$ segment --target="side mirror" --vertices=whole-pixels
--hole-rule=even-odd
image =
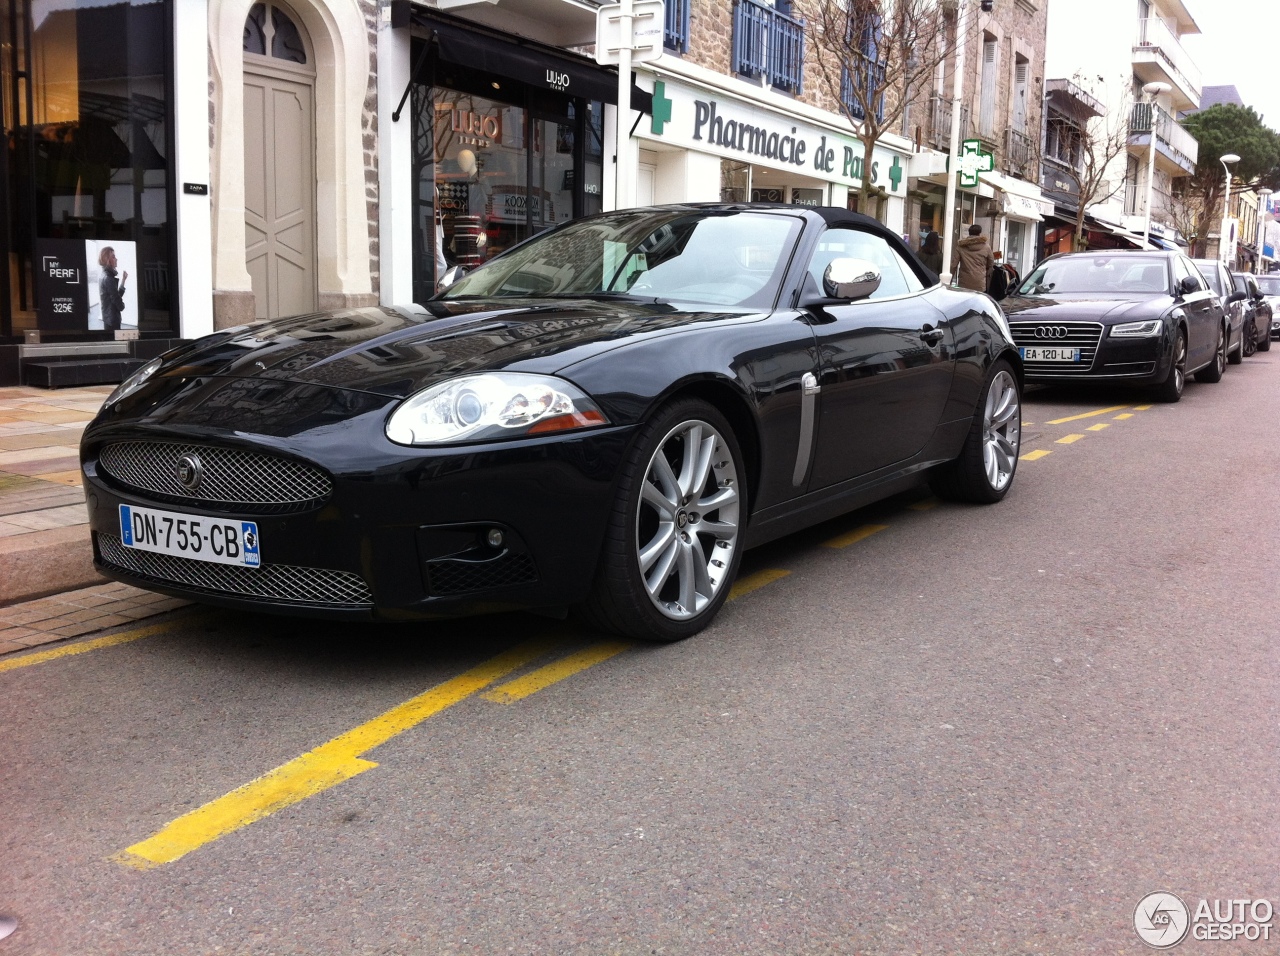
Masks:
[[[466,274],[466,270],[461,265],[455,265],[444,272],[441,276],[437,284],[437,291],[442,292],[452,286]]]
[[[1242,301],[1248,296],[1243,292],[1234,292],[1227,296],[1224,302],[1224,305],[1228,306],[1236,302]]]
[[[867,298],[878,289],[882,281],[882,274],[875,265],[865,260],[852,258],[836,258],[826,267],[823,280],[824,292],[830,299],[855,300]]]
[[[1178,290],[1180,294],[1185,295],[1194,293],[1200,290],[1199,282],[1193,276],[1184,276],[1178,284]]]

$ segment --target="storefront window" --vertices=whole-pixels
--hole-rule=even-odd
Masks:
[[[1,332],[14,335],[31,328],[59,332],[170,331],[172,300],[167,74],[170,28],[168,3],[124,0],[105,5],[88,0],[0,0],[0,31],[3,35],[0,75],[6,148],[3,163],[2,210],[6,227],[0,240],[9,266],[0,273]]]
[[[452,266],[476,267],[538,231],[601,209],[603,109],[598,102],[543,97],[531,103],[518,85],[467,74],[459,84],[494,89],[494,97],[447,87],[414,86],[414,164],[417,181],[418,213],[415,234],[414,298],[420,301],[432,295],[440,272]],[[519,102],[501,100],[501,94]]]

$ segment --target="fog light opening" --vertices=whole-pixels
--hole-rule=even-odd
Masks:
[[[500,529],[494,528],[489,530],[486,539],[489,546],[494,549],[500,549],[503,545],[505,538],[503,531]]]

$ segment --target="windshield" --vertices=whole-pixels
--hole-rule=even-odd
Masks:
[[[1208,283],[1211,289],[1220,296],[1224,294],[1222,286],[1221,275],[1216,266],[1216,263],[1196,262],[1198,270]]]
[[[519,246],[464,277],[439,297],[443,299],[505,297],[587,297],[623,295],[688,303],[755,309],[772,307],[802,221],[798,217],[741,212],[670,210],[623,211],[574,223]]]
[[[1148,256],[1120,255],[1086,255],[1068,255],[1041,263],[1018,288],[1021,295],[1049,295],[1095,293],[1168,293],[1169,287],[1166,260]]]
[[[1270,296],[1280,296],[1280,276],[1264,275],[1259,275],[1257,279],[1258,284],[1263,294]]]

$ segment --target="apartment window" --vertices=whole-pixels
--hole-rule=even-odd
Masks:
[[[792,16],[790,0],[780,0],[775,4],[754,0],[736,0],[734,11],[734,26],[732,68],[735,73],[750,77],[762,77],[773,87],[797,94],[802,92],[802,68],[804,57],[804,22]]]
[[[1027,126],[1027,92],[1029,76],[1029,61],[1020,57],[1016,60],[1015,67],[1011,126],[1016,133],[1025,133]]]
[[[881,19],[877,14],[860,25],[861,34],[856,45],[859,52],[853,62],[845,65],[842,75],[841,97],[848,114],[857,119],[865,119],[864,104],[869,92],[884,89],[885,67],[881,59],[880,50],[883,43],[883,28]],[[874,106],[877,120],[883,119],[884,99],[882,93],[876,100]],[[855,28],[851,21],[850,30]]]
[[[989,137],[993,135],[995,128],[996,89],[997,65],[997,39],[985,34],[982,49],[982,66],[980,96],[979,128],[981,133]]]
[[[1046,120],[1046,133],[1045,152],[1046,158],[1056,161],[1073,169],[1079,169],[1081,132],[1079,126],[1067,117],[1057,113],[1050,113]]]
[[[689,48],[690,16],[691,0],[667,0],[665,7],[664,40],[664,47],[674,52],[687,53]]]

